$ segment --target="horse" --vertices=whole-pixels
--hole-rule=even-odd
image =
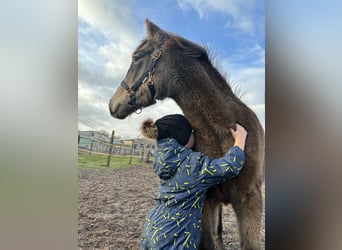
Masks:
[[[143,108],[155,104],[157,100],[172,98],[179,106],[195,131],[195,145],[194,150],[199,151],[213,158],[221,157],[234,142],[233,138],[227,131],[228,127],[235,128],[237,122],[245,127],[248,132],[245,149],[245,166],[237,177],[217,185],[207,191],[203,210],[201,239],[199,249],[224,249],[222,237],[222,204],[231,204],[236,215],[238,224],[241,249],[261,249],[260,232],[263,207],[262,188],[264,181],[264,149],[264,131],[254,112],[236,96],[227,81],[211,62],[206,49],[182,37],[163,30],[146,18],[145,25],[147,34],[132,55],[132,62],[124,79],[109,101],[109,111],[114,118],[123,119],[134,112],[138,112]]]

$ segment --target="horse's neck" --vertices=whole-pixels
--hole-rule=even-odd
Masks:
[[[236,113],[237,107],[236,96],[232,93],[230,88],[226,83],[220,82],[219,86],[211,79],[206,79],[205,81],[198,79],[197,80],[188,79],[185,84],[187,89],[179,90],[174,97],[175,100],[182,110],[184,114],[198,133],[197,135],[199,143],[197,149],[212,156],[221,155],[221,148],[226,148],[226,145],[217,146],[220,144],[220,140],[226,137],[225,133],[226,133],[228,127],[232,127],[236,122]],[[217,145],[209,150],[208,145],[213,145],[211,144]]]
[[[204,76],[193,77],[186,79],[180,84],[182,87],[178,89],[176,94],[174,94],[173,99],[175,100],[191,123],[198,127],[203,127],[199,125],[204,123],[211,128],[222,126],[223,119],[226,124],[236,122],[236,108],[238,105],[239,100],[232,92],[229,86],[225,80],[218,78],[220,77],[214,78],[208,74]]]

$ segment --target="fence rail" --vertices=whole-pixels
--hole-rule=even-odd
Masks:
[[[151,162],[152,158],[153,145],[145,143],[137,142],[134,140],[124,140],[129,143],[130,141],[131,145],[127,144],[122,144],[114,141],[114,134],[113,132],[111,142],[107,142],[86,137],[80,136],[79,134],[78,141],[78,151],[91,154],[107,155],[108,159],[107,166],[111,165],[110,164],[111,156],[126,156],[130,164],[133,158],[140,158],[140,162]]]

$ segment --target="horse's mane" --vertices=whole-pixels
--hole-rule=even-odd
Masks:
[[[164,43],[165,48],[176,48],[180,49],[187,55],[192,56],[190,57],[200,58],[209,62],[210,62],[207,49],[196,44],[186,39],[171,33],[167,33],[171,39],[169,39]]]
[[[200,46],[184,38],[177,35],[171,33],[167,33],[170,38],[164,44],[164,48],[169,48],[180,49],[185,54],[190,56],[201,60],[209,65],[212,69],[218,73],[218,75],[221,79],[221,83],[225,82],[240,99],[245,93],[242,93],[239,85],[235,82],[231,82],[227,73],[223,71],[222,66],[220,62],[217,58],[217,55],[210,50],[207,45]]]

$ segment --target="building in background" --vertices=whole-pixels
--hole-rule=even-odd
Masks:
[[[111,145],[111,139],[108,133],[104,133],[101,131],[78,131],[78,148],[83,151],[105,154],[109,154],[112,149],[112,155],[137,156],[141,157],[141,159],[145,161],[149,161],[149,157],[153,154],[153,150],[155,149],[156,145],[156,141],[154,140],[142,138],[136,138],[128,139],[114,138],[113,145]]]
[[[78,146],[79,148],[90,149],[92,141],[104,142],[105,143],[110,143],[110,137],[101,132],[95,131],[78,131],[78,137],[79,141],[78,142]]]

